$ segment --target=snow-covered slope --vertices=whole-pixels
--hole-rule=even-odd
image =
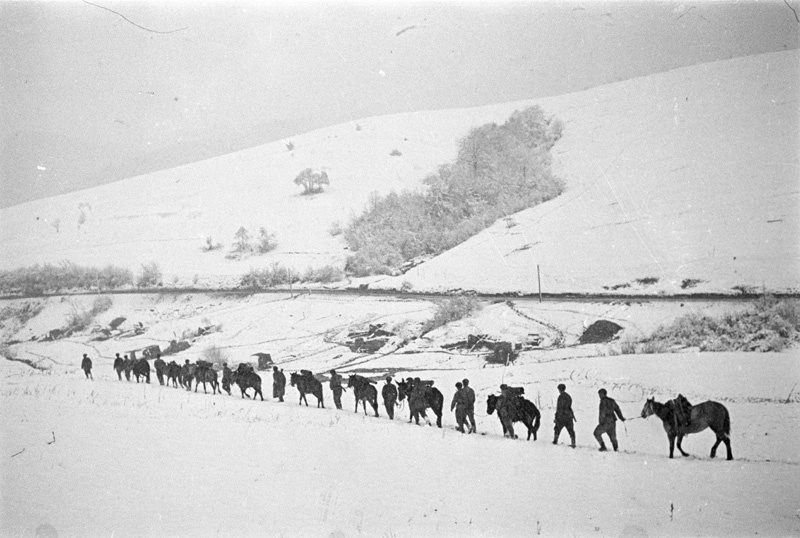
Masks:
[[[30,337],[59,325],[68,309],[91,304],[92,297],[44,298],[45,309],[12,336],[27,341],[12,346],[19,356],[50,368],[40,373],[21,363],[0,360],[0,487],[0,536],[31,536],[50,527],[61,536],[580,536],[797,535],[800,467],[798,452],[798,350],[781,353],[696,353],[608,356],[608,347],[590,345],[524,352],[513,366],[487,365],[479,354],[437,347],[477,330],[506,336],[561,327],[570,345],[585,321],[599,317],[616,321],[628,331],[646,330],[688,309],[712,314],[723,307],[708,303],[599,304],[515,302],[488,305],[476,315],[429,334],[399,350],[387,349],[373,355],[354,353],[342,345],[341,335],[372,322],[397,331],[430,317],[434,305],[424,300],[265,295],[240,297],[218,295],[118,295],[96,322],[105,326],[114,316],[127,315],[127,324],[141,323],[146,332],[97,341],[88,332],[52,342],[31,342]],[[290,386],[283,404],[272,399],[270,372],[262,372],[266,401],[243,400],[234,386],[233,396],[196,393],[173,388],[118,380],[112,369],[112,354],[171,339],[189,329],[212,324],[219,330],[193,340],[193,347],[172,358],[194,360],[211,344],[223,348],[233,363],[252,360],[252,352],[269,352],[286,373],[308,367],[324,381],[330,368],[380,378],[388,373],[432,379],[445,396],[444,428],[409,425],[407,407],[398,408],[392,422],[381,405],[379,418],[354,413],[352,392],[343,395],[344,410],[334,410],[330,390],[324,385],[325,410],[298,405],[298,392]],[[733,462],[707,457],[715,436],[707,430],[687,438],[682,445],[693,457],[669,460],[667,438],[658,419],[637,419],[648,396],[664,401],[680,392],[696,403],[709,399],[723,403],[731,413]],[[537,441],[504,439],[496,417],[487,415],[486,398],[504,382],[522,387],[543,413]],[[621,453],[599,453],[592,432],[596,422],[600,386],[616,398],[628,422],[617,424]],[[455,382],[467,377],[477,393],[476,419],[480,436],[458,434],[449,405]],[[566,382],[576,415],[577,449],[569,449],[565,432],[558,447],[551,444],[557,383]],[[84,352],[94,360],[94,381],[86,380],[78,365]]]
[[[342,265],[348,253],[340,236],[331,232],[363,209],[371,193],[420,187],[425,176],[455,157],[456,143],[471,127],[492,121],[504,121],[513,110],[536,104],[565,122],[564,136],[554,148],[556,170],[567,182],[567,191],[557,199],[499,222],[487,231],[401,277],[385,280],[376,286],[399,287],[406,280],[417,290],[470,289],[489,291],[537,291],[536,265],[540,265],[545,292],[602,292],[604,288],[634,282],[628,292],[730,291],[735,285],[784,290],[798,288],[798,140],[798,51],[786,51],[698,65],[562,96],[469,109],[429,111],[372,118],[320,130],[256,148],[87,190],[0,210],[0,268],[68,260],[87,265],[118,264],[138,270],[140,264],[156,260],[165,274],[165,283],[235,284],[242,272],[277,262],[303,270],[309,266]],[[269,254],[235,261],[224,258],[240,225],[256,236],[260,226],[275,234],[279,247]],[[303,197],[292,179],[307,166],[326,170],[332,184],[321,194]],[[207,236],[225,245],[219,251],[203,252]],[[644,288],[633,281],[650,277],[660,281]],[[685,279],[701,281],[689,290],[680,288]]]

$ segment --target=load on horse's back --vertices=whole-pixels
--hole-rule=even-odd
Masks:
[[[301,370],[301,373],[293,372],[290,376],[290,383],[297,388],[300,395],[299,405],[305,401],[306,406],[308,406],[306,395],[310,393],[318,399],[317,408],[324,408],[324,402],[321,382],[314,377],[312,372],[305,370]]]
[[[491,415],[496,409],[505,437],[517,438],[513,426],[513,422],[523,422],[527,428],[528,432],[527,441],[532,438],[536,441],[541,419],[541,415],[535,404],[520,395],[525,392],[520,386],[518,390],[507,390],[516,388],[510,387],[504,387],[500,396],[490,394],[487,398],[487,414]]]
[[[444,402],[444,398],[441,392],[433,386],[433,381],[408,378],[397,381],[398,393],[398,401],[402,401],[408,396],[410,415],[409,423],[414,419],[418,425],[420,415],[427,421],[426,408],[430,408],[437,415],[437,426],[441,428],[442,412]]]
[[[719,443],[725,443],[727,451],[727,460],[733,460],[730,436],[730,416],[726,407],[722,404],[712,401],[706,401],[691,407],[688,425],[684,425],[675,417],[675,406],[658,402],[650,397],[646,402],[641,413],[641,418],[647,418],[652,415],[658,416],[662,421],[663,426],[668,436],[670,447],[669,458],[673,457],[674,449],[677,439],[677,447],[683,456],[690,455],[682,450],[681,444],[684,436],[701,432],[708,427],[716,434],[716,441],[711,450],[710,457],[714,459]]]
[[[218,377],[217,373],[213,368],[211,363],[207,361],[198,360],[195,369],[195,391],[196,393],[200,383],[203,382],[204,392],[206,394],[206,383],[210,384],[212,388],[212,393],[215,394],[219,389]]]
[[[367,414],[366,407],[367,401],[372,406],[376,417],[379,417],[377,395],[377,390],[372,381],[365,377],[355,374],[349,376],[348,387],[354,389],[355,403],[355,412],[357,413],[359,402],[362,402],[365,415]]]

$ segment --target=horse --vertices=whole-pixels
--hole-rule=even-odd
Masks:
[[[413,397],[414,383],[412,379],[406,380],[397,381],[398,391],[398,401],[403,401],[407,395],[409,400],[410,416],[409,422],[415,419],[418,425],[420,415],[427,421],[425,409],[430,407],[437,417],[437,426],[441,429],[442,411],[444,398],[441,392],[436,388],[431,386],[427,386],[423,388],[422,398],[417,397]]]
[[[206,366],[197,366],[195,369],[195,391],[196,393],[200,383],[202,382],[204,387],[204,393],[207,393],[206,388],[207,381],[212,387],[212,394],[216,394],[219,388],[218,377],[217,373],[213,368]]]
[[[362,376],[353,374],[349,376],[348,384],[348,388],[353,388],[355,397],[355,412],[357,413],[359,401],[363,404],[364,413],[367,414],[366,407],[368,401],[373,408],[375,413],[375,417],[379,417],[377,395],[377,389],[368,379]]]
[[[716,434],[716,441],[711,449],[710,457],[715,458],[717,448],[721,442],[724,442],[727,450],[727,460],[733,460],[730,438],[730,418],[729,413],[725,406],[717,402],[711,401],[706,401],[692,407],[690,413],[690,425],[677,425],[674,415],[674,411],[671,406],[657,402],[652,398],[648,398],[642,410],[641,417],[645,419],[654,414],[662,420],[664,429],[667,433],[670,446],[669,457],[673,458],[675,442],[677,437],[677,447],[683,456],[689,456],[681,447],[682,440],[685,435],[698,433],[709,427]]]
[[[239,370],[231,372],[231,381],[239,386],[243,398],[247,395],[248,399],[250,396],[246,394],[247,389],[252,388],[254,389],[253,400],[257,394],[263,402],[264,398],[261,389],[262,380],[260,376],[252,370]]]
[[[165,371],[167,378],[167,384],[168,386],[171,380],[174,388],[177,388],[180,378],[180,366],[174,361],[169,362],[165,367]]]
[[[136,379],[136,382],[139,383],[140,377],[145,378],[147,383],[150,383],[150,375],[151,369],[147,359],[142,358],[137,361],[133,364],[132,371]]]
[[[518,409],[507,401],[507,397],[490,394],[487,399],[487,414],[491,415],[497,409],[497,414],[502,426],[504,435],[513,438],[518,438],[514,431],[513,422],[523,422],[527,428],[528,432],[527,440],[530,440],[532,435],[535,442],[537,439],[537,433],[540,425],[541,415],[534,403],[522,397],[518,397],[521,405]]]
[[[305,401],[307,407],[308,405],[306,394],[309,393],[315,396],[318,400],[317,407],[321,407],[324,408],[324,403],[321,382],[312,376],[307,375],[303,375],[293,372],[290,377],[291,383],[292,386],[296,386],[300,394],[299,404]]]

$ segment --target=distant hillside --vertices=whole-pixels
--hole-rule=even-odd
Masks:
[[[307,266],[343,265],[348,254],[338,230],[364,209],[371,193],[421,187],[424,177],[455,156],[456,142],[475,126],[492,121],[503,122],[514,110],[537,104],[564,122],[563,138],[553,147],[555,173],[567,181],[567,192],[558,198],[504,220],[470,240],[399,277],[385,278],[372,286],[438,290],[458,288],[486,291],[536,291],[536,264],[541,265],[543,289],[548,292],[600,292],[618,285],[617,292],[656,292],[728,291],[737,286],[785,290],[798,288],[799,247],[798,242],[798,51],[787,51],[699,65],[557,97],[469,109],[428,111],[371,118],[314,131],[275,143],[91,189],[0,210],[0,269],[67,260],[86,265],[116,264],[138,270],[143,263],[158,261],[166,283],[235,285],[242,273],[278,262],[303,271]],[[267,254],[235,260],[226,259],[240,226],[256,236],[262,226],[275,236],[277,248]],[[307,167],[326,171],[331,184],[318,194],[304,197],[293,179]],[[204,253],[209,237],[222,248]]]

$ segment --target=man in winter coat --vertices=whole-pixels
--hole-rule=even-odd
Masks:
[[[576,439],[573,424],[575,419],[572,407],[572,400],[570,395],[566,391],[566,386],[560,383],[557,387],[559,394],[557,401],[557,407],[554,422],[555,423],[553,444],[558,444],[558,439],[562,429],[566,428],[571,440],[570,447],[575,448],[576,444]]]
[[[455,414],[457,425],[457,431],[464,433],[464,426],[466,419],[466,407],[467,405],[463,391],[463,386],[461,382],[455,383],[456,390],[451,403],[451,411],[455,410]]]
[[[162,358],[160,354],[158,354],[156,360],[154,361],[154,365],[157,377],[160,385],[164,385],[164,372],[166,365]]]
[[[116,353],[116,357],[114,361],[113,366],[114,370],[118,373],[118,378],[121,382],[122,372],[124,368],[124,364],[123,360],[120,356],[119,353]]]
[[[462,382],[463,386],[462,391],[466,405],[465,411],[467,420],[469,425],[469,429],[468,433],[476,433],[476,424],[474,416],[475,392],[469,385],[469,380],[465,378]]]
[[[81,367],[85,373],[87,379],[94,379],[91,372],[92,366],[92,362],[90,358],[89,358],[87,354],[83,354],[83,358],[82,360]]]
[[[606,451],[607,449],[601,436],[605,432],[610,439],[614,451],[618,451],[618,445],[616,435],[616,421],[618,416],[620,420],[625,421],[620,409],[615,400],[607,396],[607,389],[601,388],[598,392],[600,398],[599,411],[599,423],[594,431],[594,435],[600,445],[600,451]]]
[[[330,388],[333,393],[334,401],[336,408],[342,410],[341,396],[343,391],[342,383],[342,379],[341,375],[337,374],[335,370],[330,370],[331,377],[329,383]]]
[[[277,398],[280,403],[284,401],[283,397],[285,393],[286,378],[281,369],[280,371],[277,366],[273,366],[273,398]]]
[[[221,379],[221,385],[222,389],[226,391],[231,396],[232,376],[232,370],[228,367],[227,362],[223,362],[222,374]]]
[[[382,395],[385,407],[389,418],[393,420],[394,410],[398,395],[397,388],[392,383],[392,378],[387,376],[386,382],[382,389]]]

